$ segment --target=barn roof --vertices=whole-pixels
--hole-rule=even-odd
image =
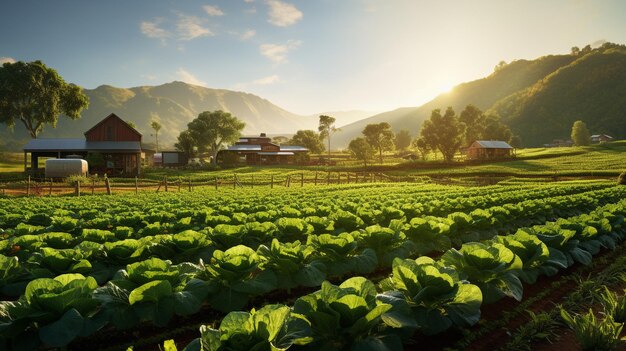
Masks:
[[[137,152],[141,152],[141,142],[135,141],[95,141],[89,142],[83,139],[47,139],[31,139],[25,146],[23,150],[27,152],[47,152],[70,151],[98,151]]]
[[[112,118],[115,118],[122,122],[122,123],[128,127],[128,129],[140,136],[142,136],[142,134],[121,118],[114,113],[112,113],[100,121],[95,125],[84,133],[86,135],[90,132],[98,127],[106,121]]]
[[[513,147],[507,143],[503,141],[496,141],[492,140],[488,141],[482,140],[476,140],[470,147],[494,149],[513,149]]]

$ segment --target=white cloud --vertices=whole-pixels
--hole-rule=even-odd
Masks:
[[[293,4],[288,3],[277,0],[266,0],[269,7],[269,17],[268,22],[272,24],[277,26],[284,27],[292,25],[302,19],[303,13],[296,8]]]
[[[204,22],[205,21],[195,16],[191,16],[179,14],[179,20],[177,23],[177,28],[180,40],[191,40],[199,37],[208,36],[213,36],[214,34],[207,28],[203,26]]]
[[[274,44],[262,44],[260,47],[260,53],[272,61],[277,64],[284,63],[288,62],[287,55],[291,50],[295,49],[301,45],[301,41],[290,40],[286,44],[282,45]]]
[[[254,2],[254,0],[244,0],[245,3],[250,3]]]
[[[177,78],[186,83],[194,85],[205,86],[206,88],[206,82],[202,81],[195,76],[193,74],[181,67],[176,72],[176,74]]]
[[[141,22],[140,26],[141,32],[145,35],[150,38],[154,38],[163,39],[167,38],[171,35],[166,29],[160,28],[160,24],[163,22],[163,18],[158,18],[153,21],[145,21]]]
[[[271,85],[279,82],[280,81],[280,77],[277,75],[272,75],[270,76],[265,77],[252,81],[252,83],[250,84],[257,85]]]
[[[247,40],[252,38],[256,35],[256,31],[254,30],[246,30],[246,31],[240,34],[239,37],[242,40]]]
[[[0,65],[4,64],[5,63],[14,63],[17,61],[13,58],[9,57],[0,57]]]
[[[211,16],[223,16],[224,14],[224,13],[219,7],[210,5],[207,5],[203,6],[203,8],[208,15]]]

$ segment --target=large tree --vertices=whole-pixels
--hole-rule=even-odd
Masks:
[[[364,162],[364,165],[367,166],[367,162],[373,157],[374,151],[369,143],[362,137],[359,137],[352,140],[348,145],[348,149],[355,158]]]
[[[318,130],[320,134],[321,139],[328,139],[328,156],[330,161],[331,149],[331,135],[338,130],[335,126],[336,119],[333,117],[325,115],[319,115],[319,123]]]
[[[508,141],[512,138],[513,134],[508,126],[501,122],[500,116],[496,114],[491,114],[486,116],[484,123],[484,129],[482,133],[481,139],[486,140],[495,140]]]
[[[189,130],[186,130],[181,132],[177,138],[177,143],[173,146],[178,150],[184,152],[188,159],[192,158],[194,156],[194,150],[196,146],[195,140],[193,139]]]
[[[407,149],[411,144],[412,137],[409,131],[407,130],[400,130],[399,132],[395,134],[395,146],[397,150],[403,151]]]
[[[363,129],[362,133],[365,137],[366,141],[376,150],[378,151],[381,165],[383,162],[383,152],[393,150],[394,146],[394,140],[395,136],[388,122],[382,122],[377,124],[369,124]]]
[[[420,132],[420,136],[431,150],[439,150],[442,154],[445,161],[449,162],[453,160],[454,156],[463,144],[464,129],[465,125],[460,122],[452,108],[448,107],[444,115],[441,115],[440,109],[436,109],[432,111],[430,119],[424,121]]]
[[[156,149],[157,153],[159,151],[159,147],[158,136],[159,132],[162,127],[162,126],[159,121],[153,120],[151,122],[151,126],[154,131],[155,131]]]
[[[590,144],[591,140],[590,133],[585,123],[582,120],[578,120],[573,123],[571,134],[571,138],[575,146],[585,146]]]
[[[48,67],[40,61],[26,63],[20,61],[13,63],[4,63],[0,69],[0,122],[12,128],[17,121],[21,121],[29,132],[32,138],[37,138],[46,123],[55,128],[59,117],[62,114],[72,119],[80,118],[81,111],[89,105],[88,97],[82,92],[82,88],[65,82],[54,69]]]
[[[459,121],[465,124],[466,127],[464,137],[464,145],[468,146],[475,141],[482,140],[485,127],[485,123],[486,117],[483,112],[474,105],[470,104],[465,107],[459,116]]]
[[[413,139],[412,145],[420,154],[421,158],[425,161],[427,157],[431,150],[430,147],[422,137],[419,137],[414,140]]]
[[[306,147],[311,153],[316,154],[321,154],[324,150],[324,146],[319,134],[312,130],[299,130],[288,142],[289,145],[298,145]]]
[[[245,123],[229,113],[219,110],[214,112],[207,111],[200,113],[197,118],[191,121],[188,125],[188,129],[193,139],[200,150],[209,150],[213,157],[212,162],[215,166],[217,162],[217,153],[224,144],[236,142],[241,135],[241,131],[245,128]]]

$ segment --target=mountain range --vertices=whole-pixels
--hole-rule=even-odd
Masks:
[[[258,96],[243,92],[207,88],[177,81],[157,86],[144,86],[125,89],[104,85],[84,91],[90,100],[90,105],[77,121],[61,117],[56,128],[47,125],[40,138],[82,137],[83,133],[111,112],[135,124],[144,137],[144,142],[154,142],[150,124],[153,119],[163,124],[159,136],[161,145],[173,146],[180,131],[202,111],[226,110],[246,122],[245,134],[252,135],[264,132],[270,135],[290,135],[301,129],[317,129],[319,114],[327,114],[337,118],[336,126],[341,128],[332,138],[332,149],[345,148],[352,139],[359,136],[366,125],[372,123],[389,122],[395,132],[405,129],[415,136],[424,120],[429,117],[433,109],[452,107],[459,113],[469,103],[488,113],[497,113],[516,135],[520,136],[525,146],[535,146],[550,142],[554,139],[568,139],[573,121],[584,120],[592,134],[608,134],[618,139],[626,139],[626,46],[607,43],[596,49],[573,50],[570,54],[545,56],[532,60],[517,60],[497,66],[493,73],[484,78],[461,84],[421,106],[400,108],[371,116],[365,111],[334,111],[305,116],[290,112]],[[13,131],[0,127],[0,149],[19,150],[29,137],[19,121]]]

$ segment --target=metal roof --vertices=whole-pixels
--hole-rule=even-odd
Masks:
[[[257,154],[262,155],[273,155],[286,156],[290,156],[295,154],[292,152],[282,152],[278,151],[280,152],[260,152]]]
[[[246,144],[244,145],[233,145],[229,147],[228,146],[228,150],[235,151],[261,151],[261,145]]]
[[[83,139],[31,139],[25,146],[23,150],[29,152],[77,151],[116,151],[121,152],[125,151],[132,152],[141,152],[141,143],[137,141],[108,141],[88,142]]]
[[[477,143],[483,148],[504,149],[513,149],[513,147],[507,143],[503,141],[490,141],[478,140],[474,142]]]
[[[308,149],[302,146],[290,146],[284,145],[286,146],[281,145],[280,148],[281,151],[309,151]]]

